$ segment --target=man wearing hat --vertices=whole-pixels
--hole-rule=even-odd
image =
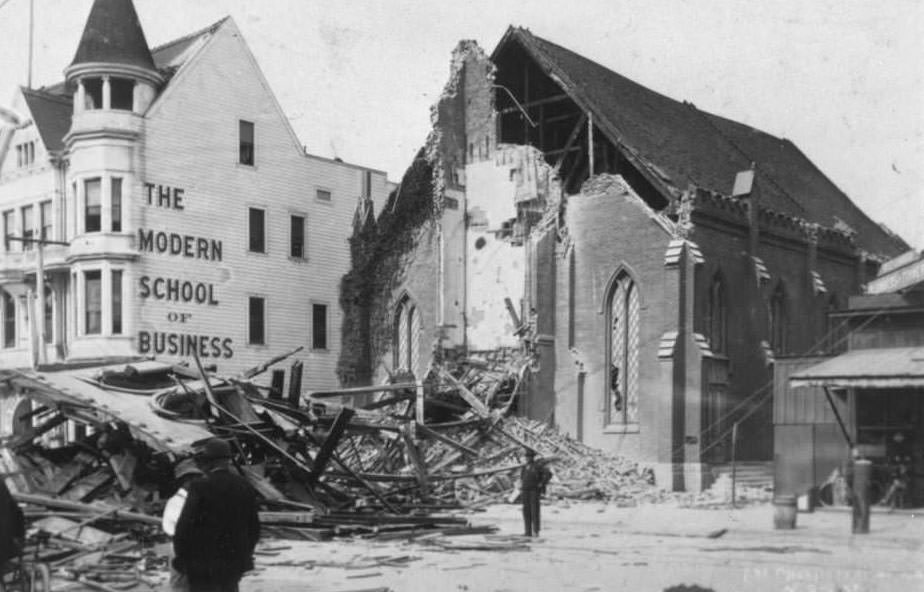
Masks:
[[[551,472],[547,467],[545,463],[536,461],[536,452],[532,449],[527,448],[525,454],[527,463],[521,470],[521,494],[525,536],[533,537],[539,535],[540,527],[540,498],[543,493],[548,482],[551,478]]]
[[[244,573],[253,568],[253,551],[259,539],[259,523],[256,493],[245,479],[231,471],[231,446],[219,437],[207,441],[199,455],[200,465],[207,475],[190,483],[187,498],[177,522],[174,541],[175,567],[188,578],[190,592],[237,592],[239,582]]]
[[[193,480],[203,477],[204,473],[197,465],[195,459],[187,458],[180,461],[174,468],[175,479],[178,485],[177,491],[166,503],[162,517],[162,526],[165,533],[170,536],[174,537],[177,521],[187,500],[189,485]],[[171,589],[180,592],[185,592],[189,590],[187,578],[171,565],[170,574],[170,583]]]

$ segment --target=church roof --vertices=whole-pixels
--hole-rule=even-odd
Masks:
[[[87,63],[108,63],[135,66],[154,71],[155,65],[138,17],[131,0],[95,0],[86,23],[78,48],[71,66]]]
[[[856,232],[857,245],[879,256],[894,256],[906,250],[907,244],[872,220],[856,205],[790,141],[737,122],[702,111],[689,102],[675,100],[645,87],[587,58],[535,35],[525,28],[510,27],[493,53],[494,62],[511,47],[520,46],[583,109],[592,112],[595,124],[664,194],[675,195],[692,185],[726,195],[730,195],[736,174],[756,165],[761,207],[828,227],[848,227]]]

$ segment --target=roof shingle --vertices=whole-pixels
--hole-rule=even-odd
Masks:
[[[907,251],[907,245],[899,238],[887,232],[863,212],[814,165],[794,144],[743,124],[699,110],[693,104],[675,100],[647,88],[581,55],[534,35],[526,29],[510,27],[494,52],[494,62],[510,43],[516,43],[551,74],[576,101],[592,111],[598,126],[618,146],[643,166],[661,183],[663,191],[676,194],[691,184],[726,195],[730,195],[736,174],[756,164],[761,206],[831,228],[839,219],[856,231],[857,244],[871,253],[888,257]]]
[[[84,31],[71,66],[87,63],[110,63],[131,65],[154,71],[155,66],[139,20],[131,0],[95,0],[86,23]]]

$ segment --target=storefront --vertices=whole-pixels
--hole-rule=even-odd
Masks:
[[[903,347],[851,351],[793,374],[789,381],[798,398],[803,386],[820,387],[832,401],[839,401],[848,414],[841,418],[844,426],[842,442],[844,453],[855,449],[857,455],[873,461],[873,502],[892,502],[886,496],[896,477],[905,481],[904,499],[895,500],[897,506],[924,507],[924,387],[924,347]],[[827,484],[828,476],[824,476],[825,481],[813,483],[817,487],[832,486],[832,491],[821,491],[821,502],[833,502],[833,484]]]
[[[924,256],[914,251],[884,264],[879,275],[867,284],[865,295],[850,298],[847,309],[831,315],[831,325],[846,330],[846,352],[831,358],[777,360],[774,425],[778,493],[797,494],[816,489],[823,504],[837,502],[835,477],[848,474],[852,458],[862,457],[873,461],[872,501],[900,507],[924,507]],[[813,436],[799,438],[800,430]],[[898,481],[900,491],[890,493]]]

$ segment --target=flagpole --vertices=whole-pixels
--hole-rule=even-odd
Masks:
[[[29,29],[28,52],[28,65],[27,88],[32,89],[33,56],[33,47],[34,25],[34,0],[29,0]]]

